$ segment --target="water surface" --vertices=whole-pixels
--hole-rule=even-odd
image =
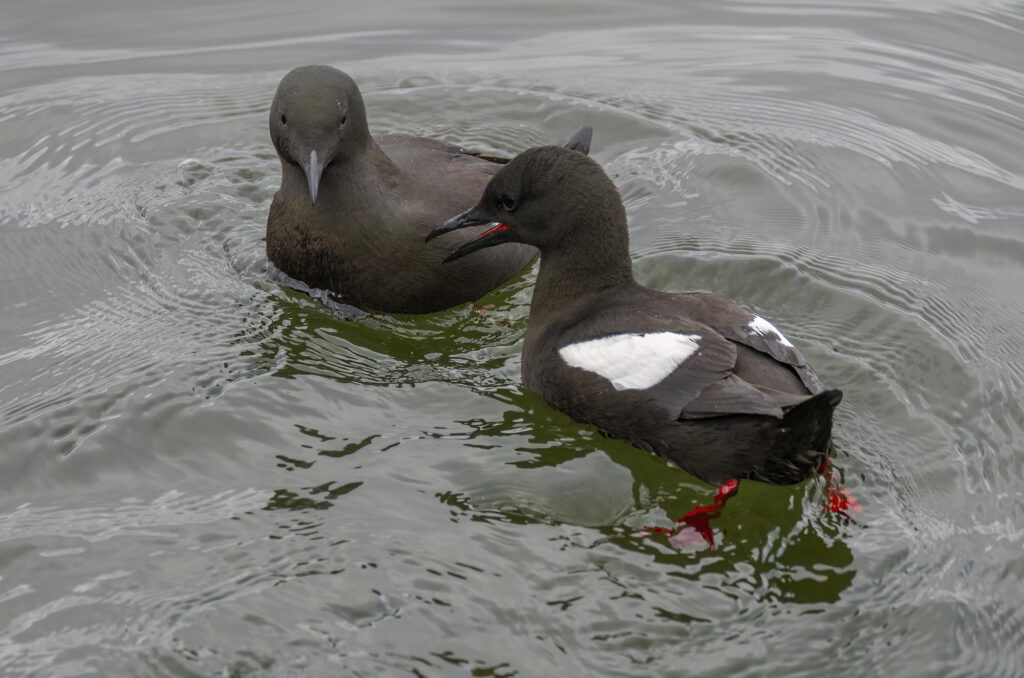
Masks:
[[[802,2],[587,3],[380,3],[354,12],[331,3],[16,2],[5,5],[0,46],[0,674],[22,676],[537,675],[1015,675],[1024,673],[1024,411],[1024,76],[1024,8],[1008,1]],[[655,288],[726,293],[774,322],[845,397],[836,419],[837,466],[864,510],[854,525],[822,511],[822,481],[781,488],[746,482],[715,524],[717,549],[674,549],[664,538],[636,536],[642,525],[664,526],[712,495],[714,489],[634,448],[574,423],[519,387],[519,359],[534,271],[472,305],[422,317],[375,314],[351,322],[268,279],[262,235],[280,169],[265,124],[277,80],[305,62],[336,64],[361,83],[373,131],[421,133],[506,156],[587,123],[595,128],[593,156],[612,174],[627,204],[637,278]]]

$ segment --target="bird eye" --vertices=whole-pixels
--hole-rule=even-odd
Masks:
[[[509,212],[514,211],[517,205],[515,200],[507,196],[502,196],[499,200],[500,206]]]
[[[285,113],[281,113],[280,119],[282,125],[287,125],[287,117]]]
[[[341,117],[340,124],[343,125],[346,123],[347,119],[347,115],[344,115]]]

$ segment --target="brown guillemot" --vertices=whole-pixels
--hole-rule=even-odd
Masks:
[[[445,254],[443,246],[423,247],[423,238],[437,222],[472,205],[488,181],[502,165],[436,140],[406,135],[370,136],[363,99],[353,79],[330,66],[304,66],[290,71],[280,83],[270,110],[270,133],[282,164],[282,182],[269,210],[266,245],[269,260],[278,270],[312,288],[336,292],[347,303],[365,309],[399,313],[427,313],[475,300],[522,270],[536,256],[536,248],[516,245],[465,259],[454,266],[438,266]],[[581,128],[561,143],[584,153],[589,151],[591,128]],[[478,234],[479,230],[466,234],[466,241]]]

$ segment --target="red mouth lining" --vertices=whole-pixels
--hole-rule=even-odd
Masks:
[[[508,229],[511,227],[507,224],[502,223],[498,223],[495,227],[491,228],[475,238],[476,241],[494,233]]]

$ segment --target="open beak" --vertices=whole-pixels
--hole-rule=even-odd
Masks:
[[[507,224],[491,221],[474,214],[478,205],[447,220],[430,232],[425,239],[425,243],[440,235],[456,230],[470,227],[489,226],[485,231],[462,245],[447,256],[442,263],[448,263],[483,248],[507,242],[516,242],[514,230]]]
[[[312,204],[315,206],[317,200],[319,185],[323,169],[323,165],[319,162],[315,148],[310,154],[309,160],[301,165],[308,183]]]

